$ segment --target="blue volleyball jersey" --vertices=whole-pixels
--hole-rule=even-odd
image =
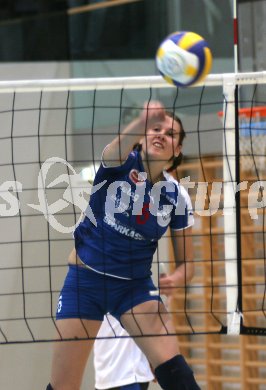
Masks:
[[[153,185],[149,180],[145,180],[145,175],[140,153],[134,150],[120,167],[106,167],[102,163],[95,177],[94,186],[103,182],[101,189],[91,194],[89,204],[97,223],[96,227],[87,215],[74,232],[76,250],[79,257],[85,264],[97,272],[121,278],[132,279],[144,278],[151,275],[151,265],[154,253],[156,250],[158,241],[166,231],[169,225],[172,230],[184,229],[194,224],[190,198],[184,188],[168,174],[164,172],[165,180]]]

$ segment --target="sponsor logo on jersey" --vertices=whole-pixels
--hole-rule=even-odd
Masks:
[[[137,232],[131,227],[123,224],[119,221],[110,215],[108,214],[106,214],[104,218],[104,222],[116,231],[120,233],[121,234],[134,239],[137,240],[145,240],[145,239],[141,234]]]
[[[168,205],[168,206],[161,207],[159,211],[158,209],[157,216],[157,220],[158,224],[162,227],[169,225],[171,218],[172,207]]]
[[[58,300],[57,309],[57,313],[60,313],[62,309],[62,295],[60,295]]]
[[[140,172],[136,169],[132,169],[129,174],[129,178],[133,183],[137,185],[141,185],[144,184],[147,178],[147,173],[145,172]]]

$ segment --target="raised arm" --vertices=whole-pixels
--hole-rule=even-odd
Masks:
[[[141,138],[145,136],[147,129],[151,127],[156,123],[164,120],[165,116],[165,111],[164,107],[160,102],[156,101],[150,101],[149,103],[145,103],[143,109],[138,117],[129,124],[105,149],[103,155],[103,160],[105,165],[110,167],[113,166],[117,166],[123,164],[126,160],[134,145],[139,142]]]
[[[191,226],[184,230],[172,231],[171,238],[172,238],[176,268],[172,274],[167,275],[160,278],[160,293],[163,295],[169,296],[173,295],[176,291],[176,287],[184,286],[192,279],[194,274],[193,253],[192,230]]]

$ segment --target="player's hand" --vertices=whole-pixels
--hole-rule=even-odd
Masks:
[[[168,297],[171,297],[176,291],[175,286],[176,288],[175,282],[173,279],[172,275],[165,275],[160,277],[159,281],[160,295],[164,295]]]
[[[157,101],[150,101],[145,103],[142,111],[140,115],[140,118],[146,130],[149,128],[151,128],[157,123],[164,121],[165,117],[165,109],[161,102]]]

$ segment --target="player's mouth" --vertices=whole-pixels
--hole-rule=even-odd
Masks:
[[[163,144],[157,141],[155,141],[154,143],[153,141],[153,146],[158,149],[163,149],[164,148]]]

